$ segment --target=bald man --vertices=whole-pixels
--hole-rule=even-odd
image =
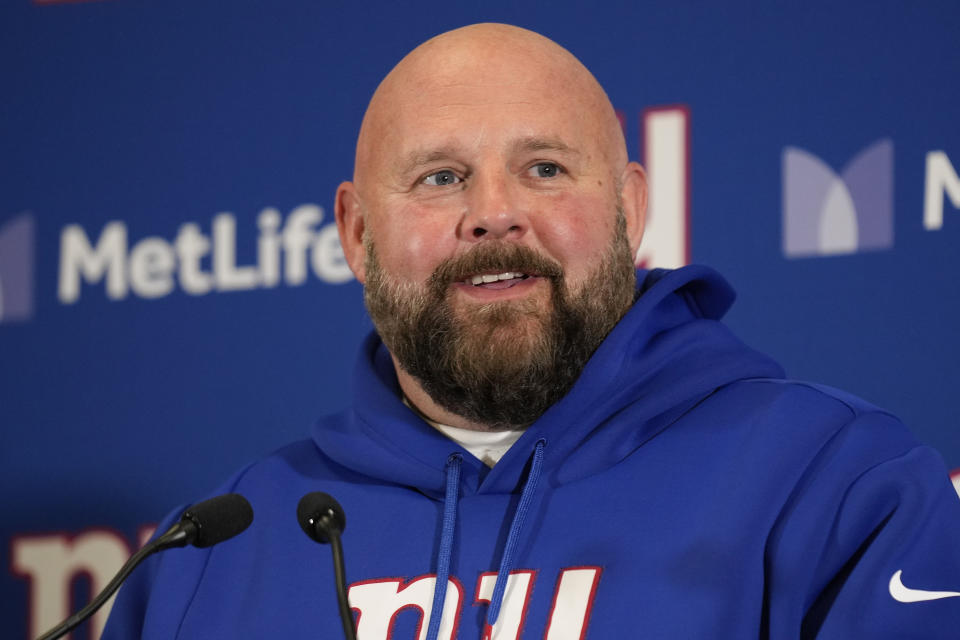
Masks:
[[[357,144],[354,179],[338,187],[335,210],[345,256],[360,282],[376,330],[360,349],[351,408],[318,421],[310,437],[245,468],[221,488],[248,496],[257,515],[249,532],[212,549],[187,549],[154,558],[120,594],[106,638],[334,638],[341,633],[327,553],[301,532],[295,517],[300,496],[320,489],[337,496],[350,518],[345,538],[350,601],[360,640],[707,638],[947,638],[960,629],[960,507],[938,454],[918,444],[895,418],[853,397],[824,387],[785,380],[778,364],[741,344],[719,321],[734,295],[720,276],[705,267],[647,271],[633,269],[645,222],[646,184],[643,168],[629,160],[613,109],[598,82],[569,52],[539,35],[511,26],[485,24],[441,34],[412,51],[386,76],[369,103]]]

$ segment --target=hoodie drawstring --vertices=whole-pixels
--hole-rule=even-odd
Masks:
[[[512,522],[502,557],[489,607],[487,611],[487,623],[492,627],[498,619],[509,575],[513,568],[514,554],[519,541],[521,530],[526,516],[531,506],[541,472],[546,440],[540,439],[536,444],[528,477],[521,494],[517,509]]]
[[[438,551],[435,588],[426,640],[437,640],[446,596],[454,538],[462,459],[461,454],[456,453],[449,455],[446,466],[446,486],[440,543]],[[542,438],[536,442],[529,473],[523,489],[510,527],[487,614],[487,624],[493,626],[498,619],[509,576],[513,569],[514,555],[519,542],[524,522],[531,507],[541,473],[546,441]]]
[[[440,543],[438,551],[435,589],[426,640],[437,640],[446,594],[451,560],[458,500],[462,458],[460,453],[454,453],[449,456],[446,466],[446,486]]]

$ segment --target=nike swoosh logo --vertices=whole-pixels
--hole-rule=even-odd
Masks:
[[[953,597],[960,597],[960,592],[946,591],[932,591],[909,588],[903,585],[901,578],[902,570],[898,570],[892,576],[889,583],[889,591],[892,597],[899,602],[908,603],[927,601]]]

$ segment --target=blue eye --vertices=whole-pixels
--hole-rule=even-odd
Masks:
[[[452,170],[441,170],[425,177],[422,181],[422,183],[430,186],[444,186],[458,183],[462,180]]]
[[[563,169],[557,164],[549,162],[543,162],[533,165],[528,171],[536,177],[543,178],[553,178],[563,173]]]

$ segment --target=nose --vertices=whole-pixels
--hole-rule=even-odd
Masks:
[[[498,239],[518,239],[526,233],[528,226],[528,217],[506,172],[491,172],[481,176],[478,171],[466,190],[466,208],[461,224],[461,238],[469,242]]]

